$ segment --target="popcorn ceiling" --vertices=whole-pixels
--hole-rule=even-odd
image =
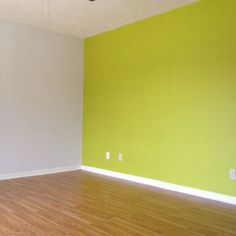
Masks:
[[[87,0],[0,0],[0,19],[22,23],[46,30],[57,32],[82,38],[84,38],[117,28],[122,26],[145,18],[163,13],[190,3],[196,2],[198,0],[98,0],[91,2]]]

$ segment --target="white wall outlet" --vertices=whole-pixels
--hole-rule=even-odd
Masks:
[[[236,180],[236,169],[229,169],[229,178],[232,180]]]
[[[123,161],[123,155],[124,154],[120,153],[118,155],[118,161]]]
[[[106,152],[105,156],[106,160],[110,160],[110,152]]]

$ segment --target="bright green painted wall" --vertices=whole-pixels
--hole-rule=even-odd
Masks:
[[[87,165],[160,180],[178,184],[236,196],[236,181],[228,180],[228,169],[232,167],[236,168],[236,0],[204,0],[203,1],[133,24],[85,40],[85,86],[84,109],[83,152],[83,164]],[[117,156],[120,151],[124,154],[124,162],[117,162]],[[105,161],[105,151],[111,151],[111,161]]]

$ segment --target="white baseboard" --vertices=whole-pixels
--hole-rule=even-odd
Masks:
[[[22,172],[10,173],[0,175],[0,180],[4,180],[15,179],[19,178],[28,177],[44,175],[59,173],[73,171],[78,170],[81,168],[78,166],[64,166],[66,167],[61,167],[45,169],[35,170]]]
[[[193,188],[174,184],[169,183],[152,179],[137,176],[126,174],[121,173],[93,167],[85,166],[81,166],[81,170],[82,170],[112,177],[134,182],[147,185],[164,189],[172,191],[178,192],[195,196],[203,198],[217,201],[230,204],[236,205],[236,197],[207,191]]]

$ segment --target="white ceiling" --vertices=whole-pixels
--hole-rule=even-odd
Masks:
[[[90,36],[106,31],[108,31],[133,22],[152,16],[163,13],[190,3],[196,2],[198,0],[97,0],[93,2],[86,0],[0,0],[0,18],[16,22],[24,23],[30,25],[43,29],[84,38]]]

